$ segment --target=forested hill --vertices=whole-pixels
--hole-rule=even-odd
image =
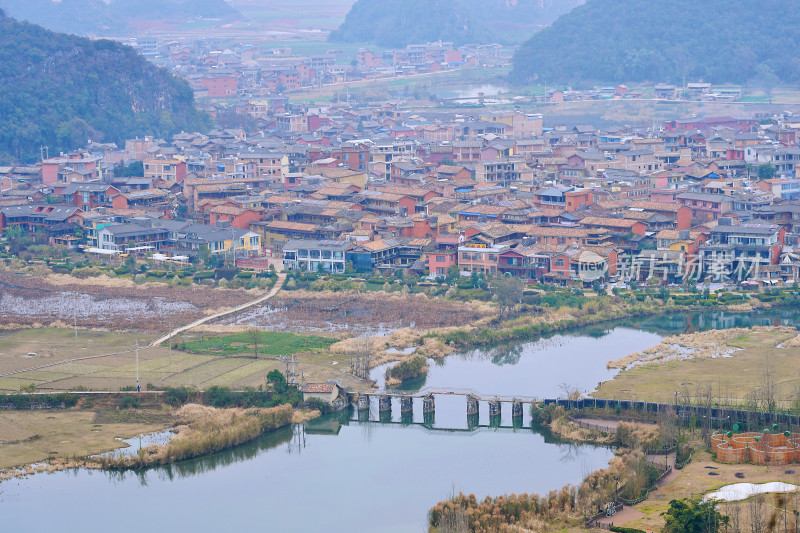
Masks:
[[[48,146],[51,155],[85,145],[87,140],[122,143],[126,138],[151,134],[166,137],[182,130],[203,130],[211,126],[211,118],[195,109],[193,92],[186,82],[151,64],[129,47],[107,40],[93,40],[53,32],[32,24],[18,22],[0,12],[0,115],[3,123],[0,129],[0,162],[14,160],[31,161],[39,157],[39,146]]]
[[[368,42],[387,47],[400,47],[411,44],[439,41],[451,41],[458,45],[468,43],[507,43],[520,42],[585,0],[357,0],[339,29],[331,33],[330,40],[334,42]]]
[[[159,27],[180,25],[190,19],[218,19],[225,21],[241,18],[240,14],[223,0],[26,0],[0,0],[0,8],[4,9],[8,16],[41,25],[51,30],[82,35],[100,35],[125,36],[140,31]]]
[[[794,9],[784,0],[667,0],[655,2],[651,0],[588,0],[585,4],[565,15],[523,44],[515,54],[511,82],[526,83],[537,79],[539,83],[621,82],[632,81],[674,82],[702,80],[715,83],[742,83],[752,79],[777,76],[787,82],[800,80],[800,10]]]

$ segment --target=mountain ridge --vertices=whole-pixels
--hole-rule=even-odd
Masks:
[[[4,117],[4,128],[0,128],[0,160],[29,162],[38,158],[40,146],[47,146],[52,154],[84,146],[88,140],[122,143],[127,138],[145,135],[169,136],[182,130],[201,130],[211,127],[211,117],[195,109],[193,91],[185,81],[150,63],[131,48],[109,40],[95,40],[53,32],[29,23],[17,21],[0,11],[0,116]]]
[[[331,42],[368,42],[387,47],[400,47],[410,44],[441,41],[451,41],[458,45],[470,43],[485,44],[497,42],[507,44],[520,41],[553,21],[560,15],[581,4],[582,0],[364,0],[357,0],[348,13],[343,24],[329,36]]]
[[[629,0],[623,4],[610,0],[589,0],[584,4],[558,19],[549,27],[533,36],[519,47],[514,57],[510,81],[517,83],[541,82],[571,84],[598,82],[680,82],[684,79],[721,83],[744,83],[757,77],[777,76],[784,81],[800,81],[800,13],[786,8],[785,2],[778,0],[751,1],[747,0],[672,0],[658,3],[647,0]]]

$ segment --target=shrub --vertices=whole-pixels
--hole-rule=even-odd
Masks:
[[[139,400],[135,396],[129,395],[125,395],[120,398],[119,403],[119,409],[135,409],[139,407]]]
[[[311,398],[305,402],[306,408],[320,411],[322,415],[328,414],[334,410],[333,406],[321,399],[317,398]]]
[[[409,360],[404,361],[386,370],[386,375],[387,379],[397,379],[401,381],[426,374],[428,369],[426,357],[421,356],[417,356]]]
[[[222,279],[231,280],[236,276],[237,270],[232,268],[217,268],[214,272],[215,278],[219,280]]]
[[[190,395],[193,389],[183,386],[179,387],[170,387],[165,390],[165,402],[170,405],[175,406],[183,405],[189,401]]]

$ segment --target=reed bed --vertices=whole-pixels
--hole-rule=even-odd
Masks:
[[[94,464],[106,469],[138,469],[185,460],[218,452],[252,440],[264,433],[291,424],[293,417],[293,408],[288,404],[272,408],[234,409],[220,409],[194,404],[186,404],[175,413],[181,423],[172,430],[176,433],[166,445],[149,445],[134,456],[108,455],[84,459],[86,464]]]

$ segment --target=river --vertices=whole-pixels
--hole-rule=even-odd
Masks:
[[[500,427],[488,427],[487,406],[481,404],[480,427],[468,429],[464,396],[438,396],[434,420],[424,424],[420,403],[415,403],[413,420],[403,420],[395,404],[391,422],[378,422],[375,401],[367,422],[352,410],[271,433],[245,445],[208,457],[134,474],[79,470],[37,475],[0,483],[0,513],[4,530],[79,530],[88,531],[195,530],[342,531],[425,532],[427,509],[454,492],[474,493],[478,497],[516,492],[545,493],[569,483],[577,484],[589,472],[606,466],[613,452],[606,447],[562,443],[542,430],[532,428],[526,412],[522,427],[513,428],[506,403]],[[797,310],[750,314],[716,313],[659,316],[593,326],[508,346],[473,350],[447,357],[441,364],[432,363],[427,378],[411,384],[408,388],[439,387],[470,389],[486,394],[558,397],[565,387],[588,391],[617,372],[605,368],[606,361],[657,344],[663,335],[715,328],[799,323]],[[384,369],[373,371],[378,378]]]

